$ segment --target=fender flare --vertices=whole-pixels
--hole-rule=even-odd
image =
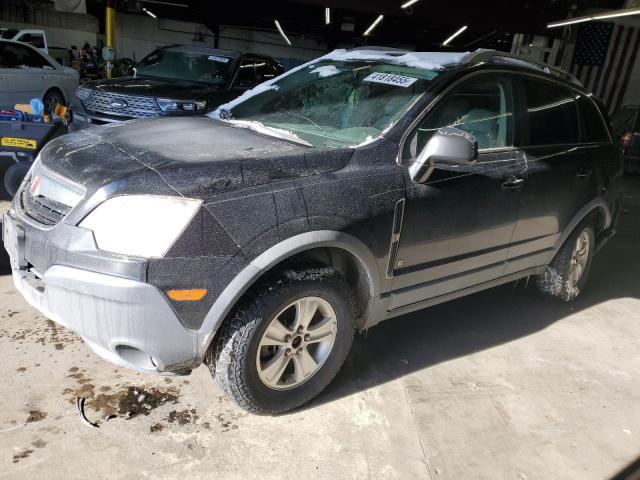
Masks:
[[[232,309],[252,285],[266,272],[279,263],[296,254],[313,248],[326,247],[334,247],[342,249],[352,254],[361,262],[368,277],[369,294],[372,299],[380,296],[381,278],[375,257],[368,247],[361,241],[352,235],[342,232],[327,230],[321,230],[300,234],[289,238],[269,248],[250,262],[243,270],[239,272],[218,297],[210,309],[198,331],[198,359],[203,359],[212,340],[219,327]]]
[[[599,197],[592,200],[577,212],[565,228],[554,246],[552,258],[553,259],[567,239],[579,224],[590,214],[595,210],[598,209],[603,213],[604,219],[604,229],[610,228],[612,220],[612,214],[609,207],[603,198]]]

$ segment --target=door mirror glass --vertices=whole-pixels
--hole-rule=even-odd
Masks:
[[[478,143],[473,135],[460,129],[449,127],[445,127],[439,129],[434,133],[409,169],[409,173],[412,180],[417,183],[423,183],[427,181],[437,164],[462,165],[471,165],[476,161],[478,154]]]

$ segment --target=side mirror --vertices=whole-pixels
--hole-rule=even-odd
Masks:
[[[422,183],[426,182],[433,171],[437,163],[456,165],[470,165],[476,162],[478,154],[478,147],[477,142],[474,136],[462,130],[451,127],[445,127],[440,129],[432,136],[409,169],[409,173],[412,180],[417,183]]]

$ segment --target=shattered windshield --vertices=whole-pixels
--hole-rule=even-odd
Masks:
[[[214,84],[223,84],[227,82],[229,72],[232,59],[225,56],[208,53],[170,50],[156,50],[143,59],[136,67],[136,75],[189,81]]]
[[[271,85],[257,87],[260,93],[247,98],[227,111],[222,112],[225,119],[259,122],[264,126],[289,132],[314,146],[335,147],[358,145],[376,139],[389,127],[395,123],[427,88],[428,84],[438,75],[437,71],[371,61],[321,61],[285,76]]]

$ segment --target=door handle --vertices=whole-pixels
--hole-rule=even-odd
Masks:
[[[585,178],[589,177],[592,173],[592,170],[590,169],[584,168],[580,168],[577,173],[577,177],[580,178]]]
[[[525,179],[520,177],[513,176],[509,176],[502,184],[502,188],[505,189],[515,189],[520,188],[524,185],[525,181]]]

